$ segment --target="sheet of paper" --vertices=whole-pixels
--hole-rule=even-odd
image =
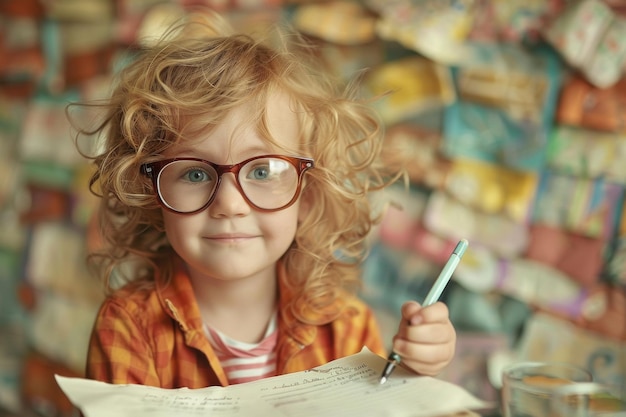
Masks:
[[[85,417],[171,417],[193,417],[197,416],[230,417],[234,416],[311,417],[334,415],[361,417],[367,416],[426,417],[440,416],[466,410],[491,408],[492,404],[479,400],[461,387],[439,379],[415,375],[399,367],[385,384],[379,385],[380,374],[386,360],[365,349],[360,353],[336,360],[314,369],[226,387],[211,387],[200,389],[166,389],[136,385],[114,385],[86,379],[56,376],[58,384],[73,404],[81,410]]]

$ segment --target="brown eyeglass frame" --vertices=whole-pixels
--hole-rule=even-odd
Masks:
[[[270,154],[252,157],[233,165],[222,165],[214,163],[210,161],[198,158],[173,158],[142,164],[140,167],[140,173],[151,179],[154,191],[158,199],[159,204],[164,208],[172,212],[180,214],[194,214],[204,210],[212,203],[220,187],[223,174],[232,172],[235,178],[235,183],[241,195],[247,203],[259,211],[268,212],[273,212],[285,209],[294,204],[301,192],[302,179],[305,172],[315,166],[314,160],[310,158]],[[158,181],[159,175],[162,169],[169,164],[177,161],[194,161],[206,164],[214,168],[218,175],[216,185],[210,198],[203,206],[198,209],[191,211],[180,211],[176,210],[165,203],[159,190]],[[242,167],[253,160],[268,158],[280,159],[288,162],[295,167],[298,175],[298,181],[295,194],[290,201],[281,207],[270,209],[263,208],[258,206],[251,201],[243,190],[239,180],[239,172]]]

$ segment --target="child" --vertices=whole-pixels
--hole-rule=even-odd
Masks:
[[[381,355],[386,355],[372,311],[354,295],[359,283],[359,265],[367,250],[366,239],[375,221],[369,193],[384,188],[400,176],[381,164],[378,159],[383,133],[371,108],[355,99],[356,83],[341,91],[320,71],[314,71],[315,60],[301,41],[293,51],[288,46],[297,36],[274,38],[276,46],[241,34],[227,33],[227,25],[216,16],[206,14],[202,19],[188,17],[187,25],[170,32],[159,44],[144,50],[120,74],[103,122],[92,132],[106,136],[90,185],[102,195],[99,217],[103,251],[96,258],[111,292],[98,313],[89,345],[87,377],[112,383],[133,383],[168,388],[234,384],[311,368],[360,351],[364,346]],[[415,302],[405,304],[393,348],[403,359],[403,365],[419,373],[435,375],[453,358],[456,335],[445,305],[440,302],[423,309]]]

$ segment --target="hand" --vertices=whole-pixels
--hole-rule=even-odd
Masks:
[[[456,344],[456,332],[449,318],[449,312],[447,306],[440,301],[423,308],[418,302],[410,301],[404,303],[401,310],[402,318],[398,331],[393,340],[393,351],[400,355],[404,366],[422,375],[435,376],[449,364],[454,357]]]

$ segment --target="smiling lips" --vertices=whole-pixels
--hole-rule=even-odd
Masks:
[[[231,243],[235,243],[251,239],[257,237],[257,235],[244,234],[238,233],[226,233],[222,234],[218,234],[207,236],[206,239],[216,242]]]

